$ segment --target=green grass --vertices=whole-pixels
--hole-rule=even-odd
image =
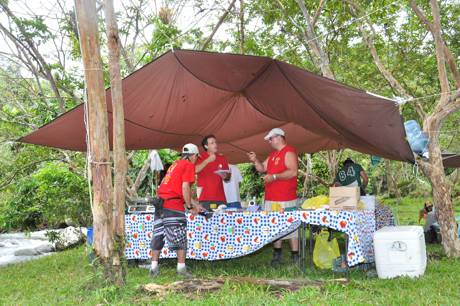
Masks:
[[[220,291],[201,295],[193,300],[181,294],[171,294],[161,301],[138,290],[139,285],[151,282],[147,270],[133,267],[129,268],[127,284],[123,289],[103,285],[88,263],[85,248],[83,247],[59,253],[33,261],[0,268],[0,305],[85,305],[108,304],[120,305],[139,304],[184,305],[192,303],[198,305],[271,305],[326,304],[331,305],[356,304],[360,305],[379,304],[384,305],[393,304],[410,305],[429,304],[460,304],[460,260],[442,257],[442,251],[439,245],[429,245],[428,250],[430,257],[425,275],[418,279],[401,278],[390,280],[380,280],[376,278],[368,278],[364,272],[357,271],[351,272],[351,282],[347,285],[328,284],[321,290],[316,288],[306,287],[297,292],[284,292],[281,298],[266,287],[228,281]],[[272,250],[268,246],[257,253],[238,259],[214,262],[189,261],[188,265],[197,277],[212,278],[223,276],[250,276],[272,278],[297,278],[301,276],[295,266],[289,265],[281,269],[273,269],[268,265]],[[424,199],[403,200],[400,204],[390,204],[396,211],[400,220],[404,220],[406,224],[417,221],[418,212]],[[178,280],[175,274],[175,260],[165,260],[160,263],[161,267],[161,275],[155,282],[165,284]],[[342,275],[309,270],[304,277],[312,279],[331,279]]]
[[[424,203],[427,201],[432,202],[432,199],[422,198],[403,198],[399,200],[395,199],[382,199],[381,202],[391,207],[394,214],[399,224],[406,225],[418,225],[418,214],[419,210],[423,208]],[[460,216],[460,201],[454,201],[453,205],[455,214]]]

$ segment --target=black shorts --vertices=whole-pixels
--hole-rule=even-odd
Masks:
[[[185,213],[184,211],[180,211],[167,209],[163,209],[162,214],[158,216],[156,214],[154,221],[153,235],[151,243],[151,249],[156,251],[160,251],[163,247],[166,239],[168,243],[169,249],[174,250],[187,250],[187,238],[186,233],[187,229]]]

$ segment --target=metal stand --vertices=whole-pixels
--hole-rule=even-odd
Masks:
[[[303,221],[299,227],[299,238],[300,244],[299,249],[300,253],[299,268],[303,275],[306,271],[306,257],[305,259],[306,253],[306,230],[307,226]]]
[[[311,228],[311,227],[310,223],[308,226],[309,230],[309,255],[310,269],[312,270],[316,269],[314,268],[313,257],[313,253],[314,243],[313,236],[313,232]]]
[[[313,233],[311,229],[311,225],[309,224],[301,223],[300,227],[299,228],[299,239],[300,243],[299,250],[300,255],[299,268],[302,274],[305,274],[307,268],[306,265],[306,257],[308,253],[310,269],[311,270],[315,270],[313,263],[313,245],[314,247]],[[307,253],[306,247],[307,249],[307,242],[306,231],[308,227],[309,233],[308,251]]]
[[[301,223],[299,230],[299,239],[300,243],[299,250],[300,259],[299,264],[299,268],[302,274],[305,274],[307,269],[306,264],[307,246],[306,229],[308,228],[309,232],[308,251],[309,262],[310,270],[314,271],[315,269],[313,261],[313,254],[314,242],[312,229],[310,224]],[[348,253],[348,248],[349,236],[345,233],[345,260],[347,259]],[[346,278],[349,279],[350,277],[350,271],[347,263]]]
[[[349,238],[348,234],[345,233],[345,262],[347,266],[346,273],[346,278],[349,279],[350,279],[350,270],[348,266],[348,260],[347,262],[348,254],[348,246]]]

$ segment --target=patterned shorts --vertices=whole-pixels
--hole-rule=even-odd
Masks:
[[[297,199],[289,201],[272,201],[266,200],[264,201],[263,210],[266,211],[272,211],[272,204],[279,204],[280,207],[285,208],[297,207]],[[281,240],[286,240],[298,238],[298,231],[296,230],[291,233],[281,238]]]
[[[169,249],[174,250],[187,250],[187,238],[186,234],[187,228],[186,221],[185,212],[181,211],[167,209],[163,209],[162,216],[155,216],[154,222],[153,235],[151,243],[151,249],[156,251],[160,251],[163,247],[166,239],[168,243]]]

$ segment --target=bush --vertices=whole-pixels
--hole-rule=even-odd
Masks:
[[[255,196],[257,199],[258,203],[262,202],[264,195],[264,184],[262,179],[262,175],[257,172],[254,165],[250,163],[245,163],[243,164],[239,164],[238,166],[243,178],[241,185],[240,192],[242,200],[248,200]]]
[[[31,175],[22,179],[11,187],[12,196],[4,204],[0,213],[0,227],[7,230],[16,229],[34,229],[46,226],[51,227],[55,227],[65,222],[66,219],[70,219],[79,225],[88,225],[91,221],[91,215],[87,183],[85,178],[71,171],[65,163],[49,163]]]

